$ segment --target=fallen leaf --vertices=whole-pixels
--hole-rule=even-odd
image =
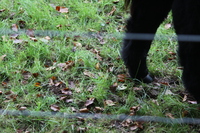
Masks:
[[[112,2],[115,4],[119,3],[119,0],[116,0]]]
[[[33,37],[29,37],[32,41],[37,42],[39,40],[37,38]]]
[[[42,87],[40,85],[42,84],[38,82],[36,82],[34,86],[37,87]]]
[[[37,94],[36,97],[43,97],[45,95],[41,94]]]
[[[166,89],[165,95],[174,95],[174,93],[173,93],[168,89],[167,91]]]
[[[74,65],[74,61],[68,61],[64,63],[60,63],[56,65],[59,67],[64,71],[65,71],[69,69]]]
[[[166,113],[165,115],[170,118],[173,119],[174,119],[173,115],[170,113]]]
[[[156,104],[158,107],[159,105],[158,101],[153,99],[152,102]]]
[[[33,29],[28,29],[26,32],[26,34],[30,37],[35,37]]]
[[[193,104],[197,104],[197,101],[188,101],[188,103]]]
[[[96,63],[95,67],[98,71],[100,68],[100,63],[98,63],[100,62]]]
[[[135,91],[140,91],[144,89],[137,87],[133,87],[134,92]]]
[[[73,42],[73,45],[78,48],[81,48],[82,46],[83,45],[79,42]]]
[[[189,113],[188,111],[184,110],[182,113],[182,117],[186,117]]]
[[[120,85],[119,84],[116,90],[121,90],[119,91],[123,90],[126,90],[128,88],[123,84]]]
[[[185,102],[187,99],[187,95],[184,95],[183,100],[181,101]]]
[[[56,10],[61,13],[68,13],[69,11],[69,9],[65,7],[60,6],[56,6]]]
[[[89,110],[87,108],[84,108],[79,110],[81,113],[89,113]]]
[[[17,24],[12,24],[11,28],[12,30],[17,32],[18,31],[18,27]]]
[[[115,92],[118,86],[118,83],[114,83],[114,84],[110,86],[110,90],[113,92]]]
[[[54,66],[52,66],[45,69],[48,71],[50,71],[55,69],[57,67]]]
[[[94,78],[95,78],[95,75],[91,72],[87,70],[86,70],[82,73],[85,73],[83,74],[89,77]]]
[[[170,86],[168,82],[160,82],[160,84],[168,86]]]
[[[171,52],[167,52],[171,55],[176,55],[176,53],[169,51]]]
[[[27,107],[20,107],[19,110],[22,111],[27,109]]]
[[[138,109],[142,108],[138,105],[136,106],[132,106],[130,109],[130,114],[128,115],[132,116],[137,114],[135,113],[140,110]]]
[[[22,71],[22,75],[24,80],[28,80],[31,76],[32,78],[32,74],[28,71]]]
[[[62,93],[69,96],[72,95],[72,91],[68,88],[65,88],[61,90]]]
[[[23,43],[23,40],[21,39],[14,39],[13,42],[13,44],[19,44]]]
[[[133,121],[131,119],[127,119],[125,120],[120,124],[124,127],[128,127],[133,124]]]
[[[6,56],[6,54],[5,54],[1,56],[0,57],[0,62],[3,61]]]
[[[62,82],[58,82],[53,85],[58,86],[64,83]]]
[[[119,74],[118,76],[117,74],[118,81],[121,82],[125,82],[126,76],[125,74]]]
[[[111,100],[107,100],[103,102],[106,104],[104,105],[110,106],[114,106],[116,104]]]
[[[63,26],[60,24],[55,27],[57,28],[61,28]]]
[[[55,111],[59,111],[60,109],[61,108],[57,105],[52,105],[50,106],[51,110]]]
[[[89,99],[88,99],[84,105],[87,107],[93,104],[95,99],[96,98],[91,98]]]
[[[7,9],[0,9],[0,12],[3,12]]]
[[[19,22],[18,20],[19,27],[22,29],[26,27],[26,22],[22,20],[20,20]]]
[[[20,35],[18,34],[11,34],[10,37],[10,39],[18,39],[16,38]]]
[[[73,99],[68,99],[67,98],[66,103],[72,103],[73,101]]]
[[[104,111],[104,109],[100,107],[95,107],[94,110],[97,111]]]
[[[39,73],[33,73],[33,75],[32,73],[33,77],[37,78],[39,75]]]
[[[106,15],[109,16],[113,15],[116,10],[116,8],[117,7],[113,6],[111,11]]]

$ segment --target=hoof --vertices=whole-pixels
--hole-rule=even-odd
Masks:
[[[153,82],[154,78],[153,80],[153,77],[148,74],[147,76],[142,79],[142,82],[146,83],[150,83]]]

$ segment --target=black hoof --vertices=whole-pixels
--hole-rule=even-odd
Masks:
[[[154,78],[153,80],[153,77],[148,74],[145,78],[142,79],[142,82],[146,83],[150,83],[153,82]]]

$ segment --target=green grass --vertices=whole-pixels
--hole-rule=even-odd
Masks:
[[[9,0],[1,0],[0,11],[0,28],[9,30],[13,24],[17,24],[19,31],[24,31],[31,28],[35,33],[36,41],[32,41],[25,31],[17,37],[11,40],[11,34],[1,34],[0,43],[1,48],[0,53],[0,103],[0,109],[8,110],[21,110],[24,106],[29,111],[53,111],[51,107],[55,105],[59,106],[58,112],[71,113],[79,113],[82,109],[87,107],[90,113],[98,113],[115,115],[132,113],[130,108],[138,106],[140,107],[135,113],[135,115],[142,115],[166,117],[169,118],[169,113],[175,118],[189,117],[197,119],[200,115],[196,104],[189,104],[190,97],[183,102],[184,88],[181,81],[181,72],[178,68],[176,57],[177,56],[169,53],[176,53],[177,46],[177,42],[169,40],[155,40],[152,45],[148,58],[149,70],[155,75],[157,82],[150,84],[136,84],[131,80],[119,81],[118,76],[122,74],[127,74],[126,69],[120,57],[120,51],[122,42],[122,38],[114,36],[119,33],[123,34],[124,30],[125,22],[129,15],[123,8],[123,0],[114,5],[114,0],[41,0],[34,1],[20,0],[7,1]],[[37,132],[46,133],[57,132],[61,133],[68,132],[108,132],[112,133],[125,132],[169,132],[173,133],[192,132],[199,132],[199,125],[177,124],[169,124],[153,122],[138,123],[131,122],[126,125],[119,121],[83,119],[78,118],[72,119],[48,117],[22,116],[0,115],[0,130],[5,133],[16,132]],[[157,34],[171,35],[175,34],[173,28],[166,29],[165,24],[171,23],[171,14],[159,28]],[[49,34],[44,34],[36,35],[37,31],[48,31],[55,33],[49,40],[44,38]],[[61,6],[69,9],[69,13],[61,13],[55,10],[55,6]],[[92,105],[85,106],[86,101],[91,98],[95,99]],[[111,100],[115,104],[112,106],[108,106],[105,100]],[[116,9],[112,15],[108,15],[112,10],[115,5]],[[101,34],[114,34],[109,38]],[[22,40],[22,42],[16,43],[17,39]],[[99,107],[103,110],[94,110]],[[130,130],[135,125],[136,129]],[[86,33],[92,33],[87,37]],[[165,94],[170,91],[173,94]]]

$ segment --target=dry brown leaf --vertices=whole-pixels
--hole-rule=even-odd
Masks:
[[[53,85],[58,86],[64,83],[62,82],[58,82]]]
[[[18,39],[16,38],[20,35],[18,34],[11,34],[10,37],[10,39]]]
[[[135,91],[139,91],[144,90],[142,88],[138,87],[133,87],[134,92]]]
[[[18,31],[18,27],[17,24],[12,24],[11,28],[12,30],[17,32]]]
[[[52,105],[50,106],[51,110],[55,111],[59,111],[60,109],[61,108],[57,105]]]
[[[115,4],[119,3],[119,0],[116,0],[112,2]]]
[[[62,93],[69,96],[72,95],[72,91],[68,88],[65,88],[61,90]]]
[[[39,40],[37,38],[33,37],[29,37],[32,41],[37,42]]]
[[[39,73],[33,73],[33,75],[32,73],[33,77],[37,78],[39,75]]]
[[[94,110],[97,111],[104,111],[104,109],[100,107],[95,107]]]
[[[42,84],[38,82],[36,82],[34,86],[37,87],[42,87],[40,85]]]
[[[73,107],[71,107],[71,109],[73,112],[77,112],[77,110]]]
[[[87,108],[84,108],[79,110],[81,113],[89,113],[89,110]]]
[[[83,45],[79,42],[73,42],[73,45],[78,48],[81,48],[82,46]]]
[[[113,92],[115,92],[117,87],[118,87],[118,83],[114,83],[114,84],[110,86],[110,90]]]
[[[66,103],[72,103],[73,101],[73,99],[68,99],[67,98]]]
[[[176,53],[169,51],[171,52],[167,52],[171,55],[176,55]]]
[[[166,113],[165,116],[170,117],[168,118],[174,119],[173,115],[170,113]]]
[[[160,84],[168,86],[170,86],[168,82],[160,82]]]
[[[118,81],[121,82],[125,82],[126,78],[126,75],[124,74],[119,74],[118,76],[117,74]]]
[[[158,101],[153,99],[152,102],[156,104],[158,107],[159,105]]]
[[[104,105],[110,106],[114,106],[116,104],[111,100],[107,100],[103,102],[106,104]]]
[[[49,81],[49,86],[53,86],[55,84],[53,80],[50,78]]]
[[[22,111],[27,109],[27,107],[20,107],[19,110]]]
[[[65,63],[60,63],[56,65],[59,67],[64,71],[68,70],[69,69],[74,65],[74,61],[69,61]]]
[[[18,24],[21,29],[25,28],[26,26],[26,22],[22,20],[18,21]]]
[[[43,97],[45,95],[41,94],[37,94],[36,97]]]
[[[120,124],[124,127],[128,127],[133,124],[133,121],[131,119],[127,119],[125,120]]]
[[[28,80],[31,76],[32,78],[32,74],[28,71],[22,71],[22,75],[24,80]]]
[[[117,7],[113,6],[111,11],[106,15],[109,16],[113,15],[116,10],[116,8]]]
[[[55,27],[57,28],[61,28],[63,26],[60,24]]]
[[[61,13],[68,13],[69,11],[69,9],[65,7],[60,6],[56,6],[56,10]]]
[[[26,35],[28,35],[30,37],[35,37],[33,29],[29,29],[26,31]]]
[[[48,71],[50,71],[55,69],[57,67],[54,66],[52,66],[45,69]]]
[[[187,99],[187,95],[184,95],[183,100],[181,101],[185,102]]]
[[[123,84],[119,84],[121,85],[117,85],[119,86],[115,89],[121,91],[123,90],[126,90],[127,88],[127,86]]]
[[[83,73],[85,74],[83,75],[93,78],[95,78],[95,75],[91,72],[87,70],[86,69]]]
[[[21,39],[14,39],[13,42],[13,44],[19,44],[23,43],[23,40]]]
[[[1,56],[0,57],[0,62],[3,61],[6,56],[6,54],[5,54]]]
[[[139,106],[134,106],[130,108],[130,114],[128,115],[132,116],[135,115],[137,111],[139,111],[140,108],[142,108],[138,105]]]
[[[7,9],[0,9],[0,12],[3,12]]]
[[[167,91],[166,89],[165,95],[174,95],[174,93],[173,93],[168,89]]]
[[[188,103],[193,104],[197,104],[197,101],[188,101]]]
[[[89,99],[88,99],[84,105],[87,107],[93,104],[95,99],[96,98],[91,98]]]
[[[96,63],[95,67],[98,71],[100,68],[100,63],[98,63],[100,62]]]

